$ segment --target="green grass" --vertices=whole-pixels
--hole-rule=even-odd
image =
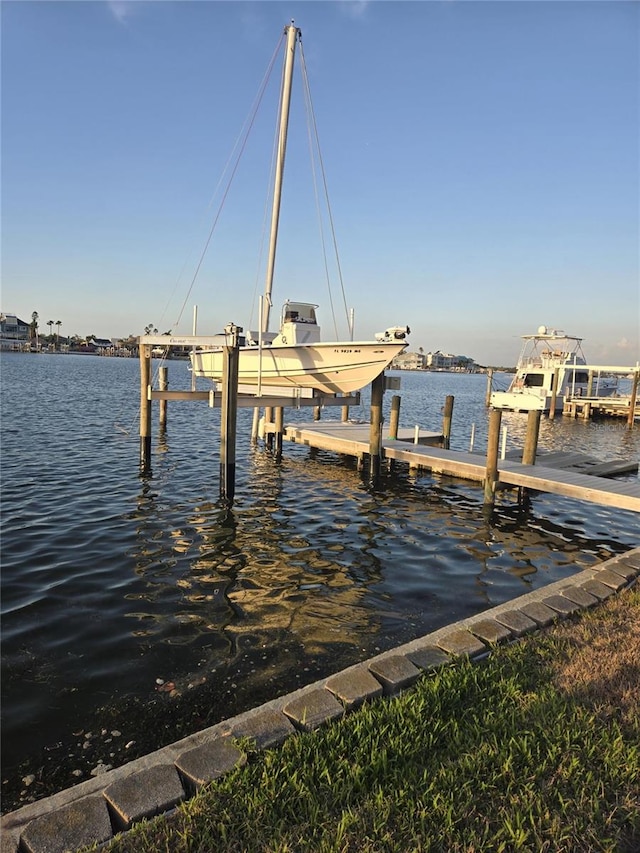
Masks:
[[[385,851],[506,851],[637,851],[640,847],[640,724],[637,693],[630,705],[628,689],[622,714],[609,687],[606,698],[593,691],[572,691],[558,681],[559,668],[583,652],[589,637],[607,636],[607,620],[616,620],[615,603],[581,616],[579,630],[575,621],[498,650],[483,664],[462,662],[423,679],[401,697],[376,702],[315,733],[291,736],[280,749],[250,754],[248,764],[220,780],[181,806],[173,816],[142,823],[104,848],[110,853],[194,851],[316,851],[326,853]],[[610,646],[626,636],[623,619],[639,619],[640,591],[623,593],[625,613]],[[610,666],[615,667],[619,649],[610,648]]]

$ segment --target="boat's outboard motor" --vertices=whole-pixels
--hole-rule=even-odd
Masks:
[[[375,333],[375,339],[381,342],[400,341],[405,340],[406,336],[410,334],[410,328],[406,326],[401,327],[397,326],[388,328],[383,332]]]

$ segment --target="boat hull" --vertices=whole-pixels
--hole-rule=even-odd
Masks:
[[[406,342],[324,342],[311,345],[255,347],[239,347],[238,384],[312,389],[325,394],[347,394],[360,390],[376,378],[406,346]],[[223,367],[223,349],[198,350],[191,354],[192,369],[196,376],[204,377],[221,382]]]
[[[552,396],[549,394],[541,394],[521,392],[506,391],[502,392],[493,392],[490,396],[490,405],[494,408],[509,411],[521,412],[536,411],[549,412],[552,404]],[[555,410],[562,410],[564,402],[564,395],[557,395],[555,403]]]
[[[536,411],[549,412],[553,404],[553,396],[549,388],[523,388],[523,389],[492,392],[490,396],[490,405],[494,408],[509,411],[521,412]],[[602,382],[592,398],[587,396],[587,386],[583,385],[571,387],[568,380],[555,399],[555,411],[562,411],[566,402],[605,398],[613,396],[618,385],[611,386]]]

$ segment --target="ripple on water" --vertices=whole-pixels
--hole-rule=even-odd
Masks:
[[[478,488],[452,478],[410,475],[400,467],[374,491],[359,476],[353,461],[296,445],[287,447],[282,462],[245,442],[252,413],[240,412],[236,501],[231,512],[218,501],[217,412],[197,405],[170,406],[168,434],[155,436],[151,476],[138,476],[137,395],[139,379],[136,360],[24,356],[3,359],[3,582],[2,615],[3,765],[7,774],[23,760],[39,767],[47,744],[63,741],[73,754],[71,733],[122,713],[130,738],[143,743],[151,730],[177,733],[166,726],[174,700],[156,691],[156,678],[171,680],[208,724],[274,695],[559,578],[637,544],[640,532],[637,516],[540,494],[524,507],[507,498],[487,518]],[[401,422],[438,430],[444,395],[454,392],[454,443],[467,450],[469,424],[476,422],[477,442],[487,435],[483,377],[405,376]],[[579,443],[599,442],[606,456],[638,453],[640,439],[618,429],[589,431],[583,424]],[[562,443],[574,435],[561,421],[545,429],[544,440]],[[189,387],[185,366],[171,363],[172,387]],[[506,418],[512,440],[520,434],[521,420]],[[161,724],[148,714],[168,714]],[[360,416],[368,417],[366,394]],[[309,419],[303,411],[291,418]]]

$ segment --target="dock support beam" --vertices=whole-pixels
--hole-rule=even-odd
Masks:
[[[491,402],[490,404],[492,390],[493,376],[493,368],[490,368],[487,373],[487,385],[485,395],[485,407],[489,409]]]
[[[237,409],[239,350],[239,333],[241,329],[233,324],[228,324],[225,328],[227,342],[223,349],[223,365],[221,415],[220,457],[220,498],[229,505],[233,503],[235,492],[236,444]]]
[[[442,428],[443,438],[443,449],[449,449],[452,423],[452,418],[454,402],[454,396],[450,395],[446,395],[443,413],[443,424]]]
[[[394,440],[397,439],[399,423],[399,416],[401,399],[399,395],[393,395],[391,403],[389,434],[389,438]]]
[[[559,374],[559,368],[556,367],[554,370],[551,400],[549,414],[549,419],[555,419],[556,405],[557,396],[558,392]]]
[[[522,459],[522,464],[531,465],[535,464],[541,418],[541,410],[530,410],[528,414],[527,423],[527,429],[526,433]]]
[[[253,410],[252,424],[251,435],[250,440],[252,445],[256,445],[258,438],[260,416],[260,408],[256,406]]]
[[[275,408],[275,454],[277,460],[281,459],[283,446],[284,420],[284,408],[279,406]]]
[[[149,393],[151,381],[151,345],[140,345],[139,350],[140,372],[140,466],[142,474],[149,474],[151,461],[151,421],[152,405]]]
[[[635,411],[638,389],[640,378],[640,371],[636,370],[634,374],[629,406],[629,411],[627,421],[627,426],[630,430],[634,424]]]
[[[380,474],[382,443],[382,425],[383,421],[382,412],[382,407],[385,383],[384,371],[379,376],[374,379],[371,385],[371,414],[369,447],[370,459],[370,465],[369,474],[372,481],[378,478]]]
[[[161,399],[159,403],[159,427],[162,432],[166,431],[167,421],[167,400]],[[159,390],[164,391],[168,390],[168,367],[159,367]]]
[[[273,423],[273,407],[265,407],[264,410],[265,438],[265,443],[268,449],[272,449],[273,445],[273,433],[266,429],[267,425]]]
[[[498,461],[502,411],[499,409],[494,409],[490,412],[487,451],[486,472],[484,488],[484,501],[485,505],[493,505],[495,501],[496,486],[498,479]]]

